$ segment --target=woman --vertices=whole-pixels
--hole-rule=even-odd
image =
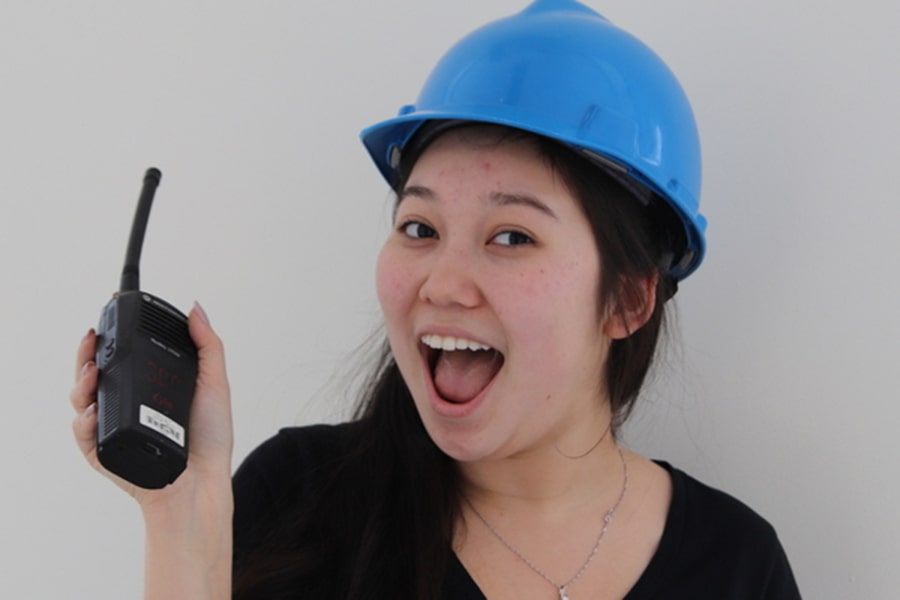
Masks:
[[[177,598],[466,598],[798,598],[790,568],[771,526],[743,505],[664,463],[652,462],[617,446],[617,432],[631,408],[650,365],[664,317],[664,304],[702,259],[705,223],[699,213],[699,148],[691,110],[673,75],[647,48],[592,11],[569,0],[538,0],[521,13],[481,28],[454,46],[435,68],[414,106],[363,132],[363,142],[397,195],[393,229],[378,260],[377,283],[389,344],[350,424],[285,429],[251,454],[230,482],[230,418],[222,347],[199,306],[192,311],[188,325],[201,353],[188,470],[166,489],[150,493],[118,480],[140,503],[147,526],[147,598]],[[95,467],[95,335],[89,332],[78,350],[79,377],[72,395],[78,444]]]

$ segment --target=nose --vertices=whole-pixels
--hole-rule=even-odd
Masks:
[[[419,300],[436,306],[447,307],[454,306],[472,308],[479,305],[482,300],[482,293],[477,281],[477,264],[473,258],[459,249],[445,247],[435,257],[419,290]]]

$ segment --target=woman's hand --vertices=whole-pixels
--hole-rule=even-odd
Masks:
[[[94,361],[97,337],[92,329],[82,340],[77,350],[75,386],[69,396],[77,415],[72,426],[76,442],[90,465],[110,479],[146,508],[180,493],[189,481],[194,488],[198,480],[230,479],[232,443],[232,427],[230,411],[230,393],[226,374],[223,347],[221,341],[211,328],[205,314],[198,304],[189,313],[189,330],[199,352],[198,374],[190,418],[190,444],[187,470],[172,484],[161,490],[149,490],[138,487],[106,470],[100,463],[97,456],[96,439],[97,418],[96,401],[98,370]]]
[[[76,376],[70,399],[77,414],[73,422],[73,430],[76,443],[90,465],[134,498],[142,509],[147,530],[145,598],[227,598],[230,594],[232,494],[231,486],[232,426],[229,389],[222,342],[212,329],[202,308],[196,303],[188,316],[189,331],[198,349],[198,374],[190,416],[189,452],[186,470],[170,485],[156,491],[140,488],[106,470],[99,462],[96,445],[97,425],[96,401],[98,370],[94,360],[98,338],[93,330],[89,331],[79,344],[76,356]],[[166,572],[164,581],[153,575]]]

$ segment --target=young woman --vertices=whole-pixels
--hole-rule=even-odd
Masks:
[[[397,196],[393,227],[377,264],[377,286],[389,340],[352,423],[285,429],[251,454],[231,480],[229,395],[221,344],[199,306],[190,313],[189,326],[201,353],[188,468],[174,484],[153,493],[117,480],[142,506],[147,529],[147,598],[523,599],[799,598],[789,566],[772,527],[748,508],[665,463],[650,461],[618,446],[617,434],[643,384],[664,319],[664,305],[702,259],[704,222],[699,213],[699,149],[691,109],[671,72],[645,46],[584,6],[568,0],[538,0],[521,13],[486,26],[460,41],[437,65],[414,106],[362,133],[364,143]],[[96,469],[95,444],[96,336],[91,331],[78,348],[74,435]]]

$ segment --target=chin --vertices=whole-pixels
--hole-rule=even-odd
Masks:
[[[459,439],[450,439],[456,437],[451,435],[444,438],[437,438],[432,434],[432,439],[442,452],[454,460],[460,463],[471,463],[483,460],[492,454],[488,449],[464,441]]]

